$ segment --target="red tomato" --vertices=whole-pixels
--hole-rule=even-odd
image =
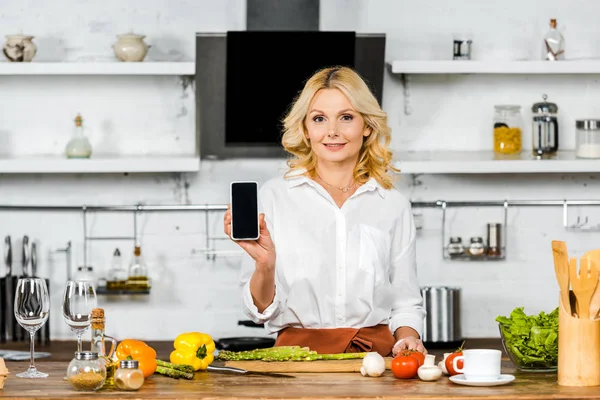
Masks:
[[[391,363],[391,368],[392,372],[396,378],[404,379],[408,379],[413,378],[417,375],[417,371],[419,367],[419,362],[417,358],[412,356],[400,354],[394,358]]]
[[[425,359],[425,355],[419,351],[409,350],[402,354],[404,355],[408,355],[414,357],[418,360],[419,364],[419,366],[422,366],[424,363]]]
[[[448,355],[448,356],[445,361],[445,365],[448,372],[450,376],[459,374],[460,373],[456,371],[453,366],[453,361],[457,356],[461,356],[463,355],[462,351],[458,351]],[[463,359],[461,359],[457,361],[457,367],[460,369],[464,368],[464,364]]]

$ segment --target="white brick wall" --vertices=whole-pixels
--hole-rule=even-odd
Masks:
[[[0,77],[0,153],[14,155],[60,153],[68,141],[74,116],[81,111],[97,152],[192,154],[194,139],[193,92],[183,93],[175,77]],[[355,29],[361,32],[385,32],[388,36],[387,59],[449,58],[453,31],[467,30],[474,34],[474,56],[487,59],[528,57],[539,49],[535,41],[544,33],[549,18],[557,18],[560,26],[566,26],[567,57],[597,57],[600,52],[594,37],[598,7],[593,1],[576,0],[567,10],[561,0],[545,1],[542,16],[538,2],[512,0],[501,3],[466,1],[452,3],[452,11],[443,0],[421,2],[401,1],[322,0],[321,29]],[[101,297],[108,316],[108,330],[119,338],[171,339],[183,330],[204,330],[217,337],[264,334],[261,330],[236,326],[242,317],[237,290],[238,259],[231,257],[210,261],[196,252],[205,246],[204,213],[142,214],[139,226],[142,247],[155,280],[152,296],[139,301]],[[574,118],[600,116],[597,76],[440,76],[414,77],[411,82],[412,115],[404,116],[402,90],[398,77],[386,76],[383,107],[388,111],[394,135],[393,147],[398,150],[439,148],[490,149],[493,104],[512,102],[523,105],[526,122],[530,106],[545,93],[561,107],[561,144],[573,148]],[[145,34],[152,47],[148,59],[194,59],[194,33],[198,31],[221,31],[245,28],[245,2],[241,0],[216,1],[152,1],[141,6],[135,1],[103,2],[64,0],[45,5],[32,1],[3,4],[0,16],[1,34],[21,32],[34,34],[40,48],[36,60],[107,59],[116,35],[130,29]],[[424,227],[418,239],[419,277],[422,285],[456,285],[463,288],[463,332],[468,337],[497,337],[494,317],[522,304],[530,312],[553,309],[558,301],[549,240],[567,239],[571,253],[578,255],[596,246],[597,233],[566,233],[562,227],[561,208],[532,208],[510,209],[508,255],[506,262],[482,263],[457,263],[442,260],[439,210],[424,210]],[[254,179],[261,182],[278,173],[284,162],[238,160],[203,163],[199,174],[171,175],[89,176],[0,175],[0,204],[123,204],[226,203],[229,180]],[[598,175],[421,176],[417,187],[406,177],[401,187],[414,201],[595,198],[600,194]],[[52,332],[54,338],[74,338],[60,317],[61,295],[65,276],[63,255],[50,252],[73,240],[75,265],[82,264],[82,225],[80,213],[0,212],[0,236],[11,235],[15,240],[25,234],[40,241],[40,273],[52,279]],[[463,236],[484,235],[485,222],[501,219],[501,209],[462,209],[449,211],[450,231]],[[131,218],[117,213],[90,215],[89,233],[93,235],[129,235],[132,229]],[[128,263],[131,243],[94,242],[90,250],[90,262],[98,271],[106,271],[114,247],[119,245]],[[217,235],[221,234],[221,214],[210,215],[210,226]],[[600,222],[597,210],[587,209],[580,213]],[[218,242],[222,249],[236,249],[234,243]],[[15,265],[19,265],[19,252],[15,250]]]

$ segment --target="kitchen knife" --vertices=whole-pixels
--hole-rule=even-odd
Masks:
[[[46,322],[35,334],[37,343],[42,346],[48,344],[50,337],[50,317]],[[34,241],[32,241],[31,246],[30,256],[31,262],[31,273],[34,278],[40,278],[37,274],[38,259],[37,250],[37,243]],[[50,288],[49,279],[43,278],[50,293]]]
[[[21,257],[22,264],[22,268],[21,277],[25,278],[29,276],[29,238],[26,234],[22,240],[22,259]],[[17,323],[16,322],[17,326],[18,340],[23,341],[28,340],[29,336],[28,332]],[[15,290],[16,288],[16,281],[15,283]]]
[[[250,371],[243,369],[231,367],[209,365],[207,368],[207,372],[224,373],[228,374],[247,375],[258,375],[274,377],[281,378],[296,378],[291,375],[282,374],[278,373],[266,372]]]
[[[6,342],[7,338],[7,320],[11,317],[6,312],[7,293],[6,280],[11,279],[8,273],[6,265],[6,244],[5,242],[4,261],[5,267],[5,271],[4,275],[0,280],[0,342]]]
[[[13,258],[11,238],[8,234],[5,238],[5,244],[4,259],[6,270],[6,278],[5,276],[6,289],[5,293],[6,299],[5,308],[1,311],[5,314],[6,328],[6,341],[17,341],[17,336],[16,334],[18,325],[13,311],[15,291],[17,279],[12,270],[12,264]]]

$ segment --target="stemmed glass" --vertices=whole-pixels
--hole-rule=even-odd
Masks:
[[[96,293],[93,285],[88,281],[67,281],[64,294],[62,310],[64,319],[71,329],[77,336],[77,351],[82,352],[82,335],[88,328],[91,324],[91,315],[92,309],[96,307],[97,302]]]
[[[34,278],[23,278],[18,280],[16,290],[14,305],[14,313],[17,321],[30,335],[30,365],[27,371],[16,375],[18,378],[46,378],[49,374],[38,371],[34,364],[34,337],[36,332],[48,319],[50,307],[50,300],[47,287],[44,279]]]

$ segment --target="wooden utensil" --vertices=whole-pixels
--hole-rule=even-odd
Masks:
[[[590,303],[590,319],[597,319],[600,312],[600,277],[599,281],[593,294]],[[600,249],[595,249],[597,250],[592,250],[585,253],[582,258],[589,258],[594,260],[596,267],[600,269]]]
[[[569,298],[569,265],[567,247],[564,241],[553,240],[552,243],[552,247],[556,277],[559,285],[560,292],[560,296],[563,306],[570,316],[574,310],[571,310]]]
[[[577,270],[577,258],[571,258],[569,269],[569,279],[577,300],[578,316],[581,318],[590,319],[590,302],[598,282],[598,270],[594,261],[588,258],[580,258],[580,270],[578,275]]]
[[[223,364],[228,367],[232,367],[259,372],[303,373],[321,373],[328,372],[332,373],[347,372],[360,372],[363,360],[361,359],[352,359],[350,360],[329,360],[307,361],[288,361],[276,362],[254,361],[227,361]],[[391,369],[392,357],[385,357],[386,369]]]

